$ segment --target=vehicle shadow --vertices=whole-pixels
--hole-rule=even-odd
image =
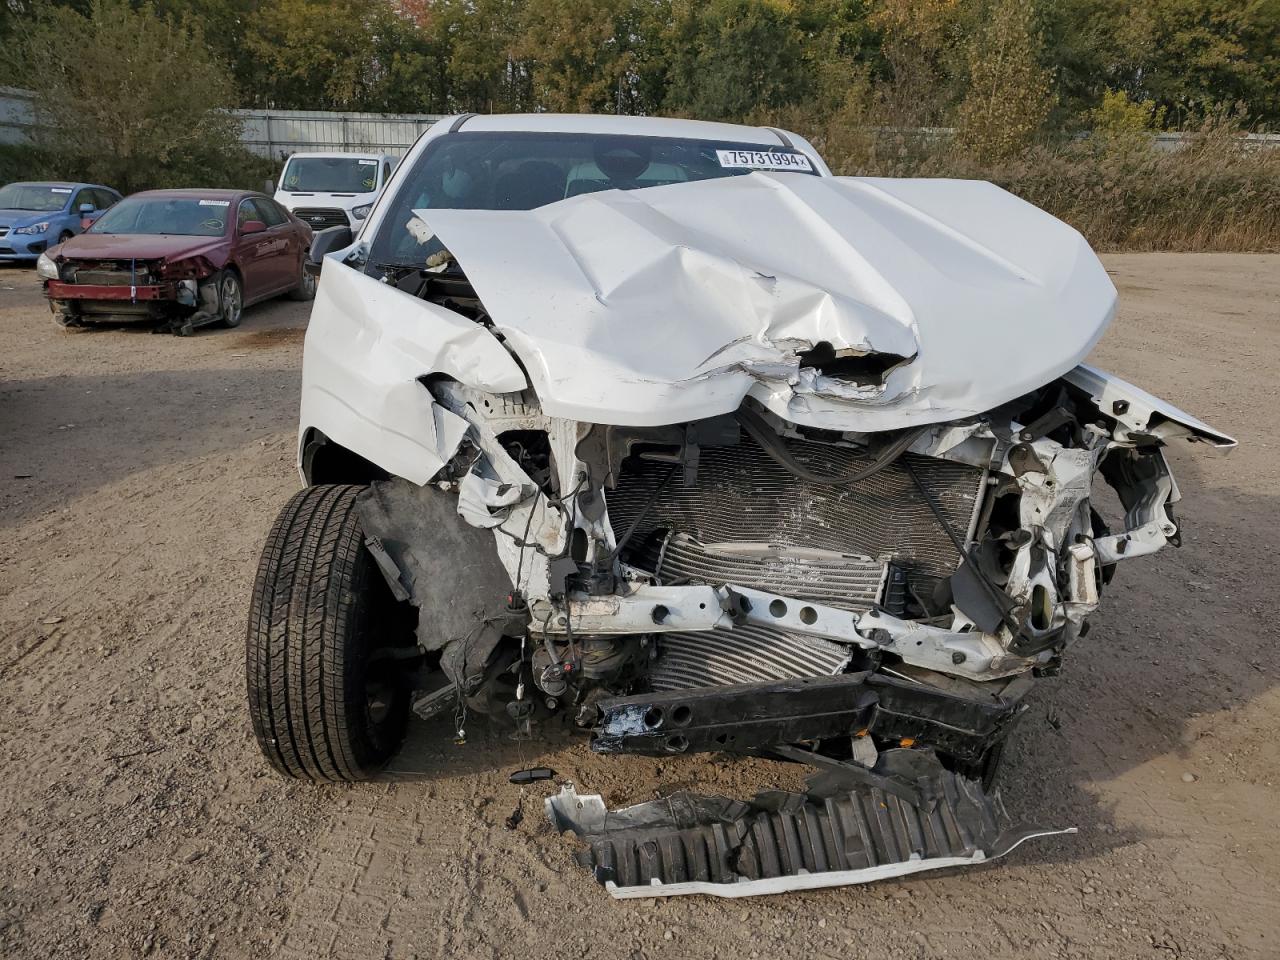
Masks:
[[[296,369],[267,368],[152,370],[96,376],[84,375],[0,382],[0,529],[9,528],[56,505],[106,487],[133,473],[185,460],[228,452],[258,438],[291,434],[295,428],[300,376]]]
[[[1185,544],[1120,566],[1091,632],[1068,651],[1061,676],[1040,680],[1011,736],[999,780],[1001,795],[1015,821],[1048,828],[1078,827],[1079,834],[1040,839],[1012,855],[1025,862],[1070,863],[1157,837],[1159,828],[1123,826],[1107,797],[1133,798],[1142,787],[1127,785],[1135,768],[1155,761],[1157,783],[1173,792],[1186,787],[1182,774],[1200,778],[1206,770],[1192,771],[1191,749],[1207,725],[1276,688],[1280,673],[1275,647],[1257,643],[1280,614],[1280,597],[1260,595],[1252,559],[1270,550],[1269,532],[1280,528],[1280,498],[1242,496],[1237,492],[1207,483],[1197,460],[1182,457],[1175,466],[1183,492]],[[555,730],[524,743],[511,742],[509,724],[470,717],[467,745],[454,746],[452,721],[415,722],[408,743],[383,776],[387,782],[408,783],[549,765],[585,792],[606,792],[633,803],[653,796],[653,786],[721,793],[720,784],[742,785],[707,768],[763,762],[708,754],[659,759],[591,756],[585,738]],[[633,777],[649,787],[646,796],[629,796],[618,784]],[[750,797],[752,790],[728,794]]]

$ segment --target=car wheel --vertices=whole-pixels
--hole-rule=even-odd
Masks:
[[[233,328],[239,326],[242,318],[243,308],[243,292],[241,282],[237,274],[230,270],[223,272],[218,281],[219,300],[221,312],[220,322],[224,327]]]
[[[305,489],[290,500],[272,527],[257,571],[249,617],[246,652],[249,711],[257,741],[272,766],[285,776],[316,781],[360,781],[372,777],[397,750],[407,726],[411,688],[405,658],[388,655],[394,648],[414,646],[414,608],[396,601],[365,545],[355,501],[364,486],[324,485]]]
[[[304,255],[300,271],[301,275],[298,284],[288,293],[289,299],[302,302],[313,300],[316,293],[317,277],[306,269],[306,259]]]
[[[60,244],[64,243],[72,238],[74,234],[70,230],[65,230],[60,233],[56,242]]]

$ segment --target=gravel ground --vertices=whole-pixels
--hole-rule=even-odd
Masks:
[[[273,303],[249,310],[242,327],[180,339],[123,329],[65,332],[54,327],[30,270],[0,269],[0,866],[0,956],[18,958],[196,957],[259,958],[724,957],[1259,958],[1280,956],[1274,916],[1280,901],[1278,580],[1270,564],[1280,523],[1280,256],[1120,255],[1104,258],[1122,292],[1120,316],[1093,359],[1239,437],[1242,448],[1228,459],[1177,456],[1186,545],[1122,568],[1091,635],[1071,651],[1062,677],[1041,684],[1001,775],[1005,800],[1017,816],[1081,832],[1029,844],[989,867],[877,885],[742,901],[613,902],[571,861],[572,843],[553,834],[539,810],[544,788],[521,791],[505,782],[512,768],[545,763],[616,805],[684,787],[742,795],[797,775],[792,767],[719,758],[661,760],[594,758],[576,738],[518,744],[478,728],[458,747],[444,726],[420,724],[382,783],[317,788],[273,776],[252,742],[244,700],[243,633],[251,577],[270,520],[296,486],[293,446],[305,304]],[[521,802],[527,816],[513,832],[503,822]]]

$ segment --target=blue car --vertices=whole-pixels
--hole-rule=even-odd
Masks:
[[[0,262],[19,261],[35,261],[45,250],[82,232],[81,219],[93,219],[122,198],[117,191],[100,185],[58,182],[16,182],[0,188]]]

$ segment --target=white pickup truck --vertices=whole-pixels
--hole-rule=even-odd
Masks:
[[[335,226],[346,226],[356,231],[368,216],[373,204],[398,162],[392,155],[379,153],[309,152],[292,154],[286,162],[277,184],[275,199],[316,231]]]

